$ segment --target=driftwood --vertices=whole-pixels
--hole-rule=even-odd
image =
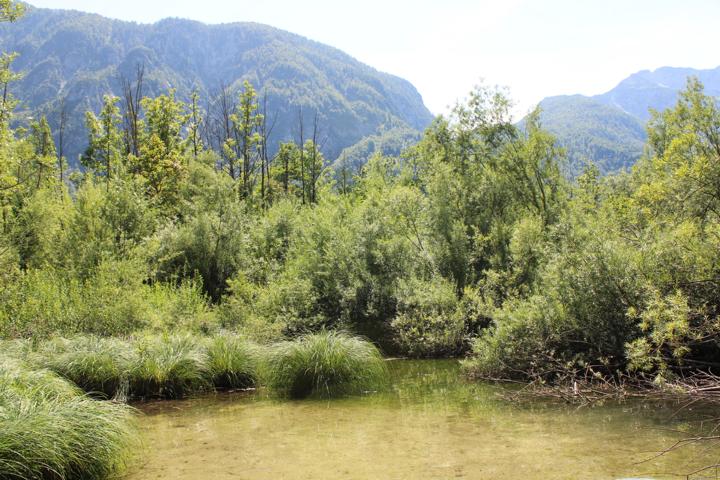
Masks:
[[[606,377],[589,367],[583,372],[570,372],[551,383],[541,378],[536,378],[518,390],[500,394],[505,399],[518,402],[530,399],[545,398],[585,406],[609,400],[620,401],[631,399],[665,402],[672,401],[679,405],[677,413],[695,404],[720,404],[720,376],[707,372],[697,372],[687,376],[679,376],[669,381],[658,382],[642,376],[632,376],[620,375],[613,377]],[[643,464],[681,449],[694,445],[703,444],[710,448],[720,448],[720,418],[703,421],[711,423],[712,427],[706,435],[684,438],[680,440],[637,464]],[[720,478],[720,463],[703,466],[676,476],[687,479]],[[487,380],[500,380],[487,378]]]

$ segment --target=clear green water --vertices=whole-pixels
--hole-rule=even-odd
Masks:
[[[586,408],[536,401],[519,405],[502,400],[498,394],[504,387],[466,382],[460,377],[457,363],[450,361],[390,361],[394,385],[389,392],[336,400],[277,401],[261,393],[220,395],[185,401],[143,405],[144,453],[128,480],[273,479],[567,479],[670,478],[718,460],[720,448],[691,447],[640,465],[634,464],[693,432],[696,423],[688,421],[709,413],[685,408],[678,414],[678,406],[636,403],[610,404]]]

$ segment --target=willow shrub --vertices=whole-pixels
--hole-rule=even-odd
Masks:
[[[269,349],[265,366],[265,378],[268,387],[281,396],[291,398],[303,398],[311,396],[329,397],[360,393],[379,389],[386,383],[388,373],[380,352],[373,344],[363,339],[339,332],[323,332],[302,336],[292,341],[278,343]]]

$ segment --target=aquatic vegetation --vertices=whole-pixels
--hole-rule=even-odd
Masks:
[[[321,332],[300,337],[296,340],[277,344],[270,349],[265,366],[265,377],[267,386],[281,396],[292,398],[302,398],[314,395],[325,397],[363,392],[380,388],[386,381],[388,373],[380,352],[373,344],[363,339],[339,332]]]
[[[55,339],[42,345],[38,353],[36,362],[75,383],[79,388],[93,395],[98,395],[107,398],[118,397],[123,398],[128,395],[129,373],[137,359],[137,355],[129,342],[114,338],[101,338],[93,336],[87,336],[70,339]]]
[[[254,387],[258,381],[258,365],[260,353],[257,346],[239,336],[224,334],[207,340],[207,362],[208,370],[214,386],[219,389],[232,389]]]
[[[211,389],[212,385],[210,379],[207,354],[202,347],[202,342],[189,334],[172,336],[150,337],[139,341],[136,345],[137,360],[129,371],[130,389],[131,395],[135,397],[172,399],[181,398],[189,394]]]
[[[5,358],[0,361],[0,478],[7,479],[45,480],[86,479],[105,479],[118,473],[124,468],[131,457],[136,435],[132,408],[122,404],[98,401],[83,395],[80,390],[50,371],[32,369],[18,361]]]

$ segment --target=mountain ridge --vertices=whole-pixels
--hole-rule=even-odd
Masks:
[[[680,67],[660,67],[653,70],[641,70],[628,76],[607,92],[593,96],[577,95],[566,95],[547,97],[540,102],[542,125],[558,138],[559,143],[568,150],[570,176],[579,173],[587,162],[594,162],[604,174],[629,169],[643,154],[647,137],[645,126],[650,117],[650,109],[662,111],[675,105],[680,91],[684,88],[689,77],[697,77],[705,86],[705,90],[708,95],[720,97],[720,67],[706,70]]]
[[[120,94],[120,76],[132,78],[138,65],[144,65],[146,70],[146,94],[151,97],[176,87],[179,99],[186,100],[195,87],[206,100],[212,98],[221,85],[226,85],[235,93],[247,79],[259,92],[268,93],[269,112],[279,112],[274,144],[295,137],[298,110],[302,107],[309,125],[316,111],[326,140],[323,151],[330,160],[337,158],[342,150],[377,132],[378,127],[387,123],[401,123],[420,131],[433,119],[415,86],[400,77],[380,71],[335,48],[297,34],[255,22],[239,22],[211,24],[180,18],[168,18],[149,24],[111,19],[100,15],[73,10],[45,9],[30,6],[25,17],[14,23],[0,26],[0,50],[20,53],[14,67],[27,73],[12,89],[23,104],[20,110],[27,115],[45,113],[55,128],[59,98],[67,98],[71,114],[68,138],[73,140],[69,149],[73,159],[83,150],[82,113],[86,110],[98,111],[103,93]]]

